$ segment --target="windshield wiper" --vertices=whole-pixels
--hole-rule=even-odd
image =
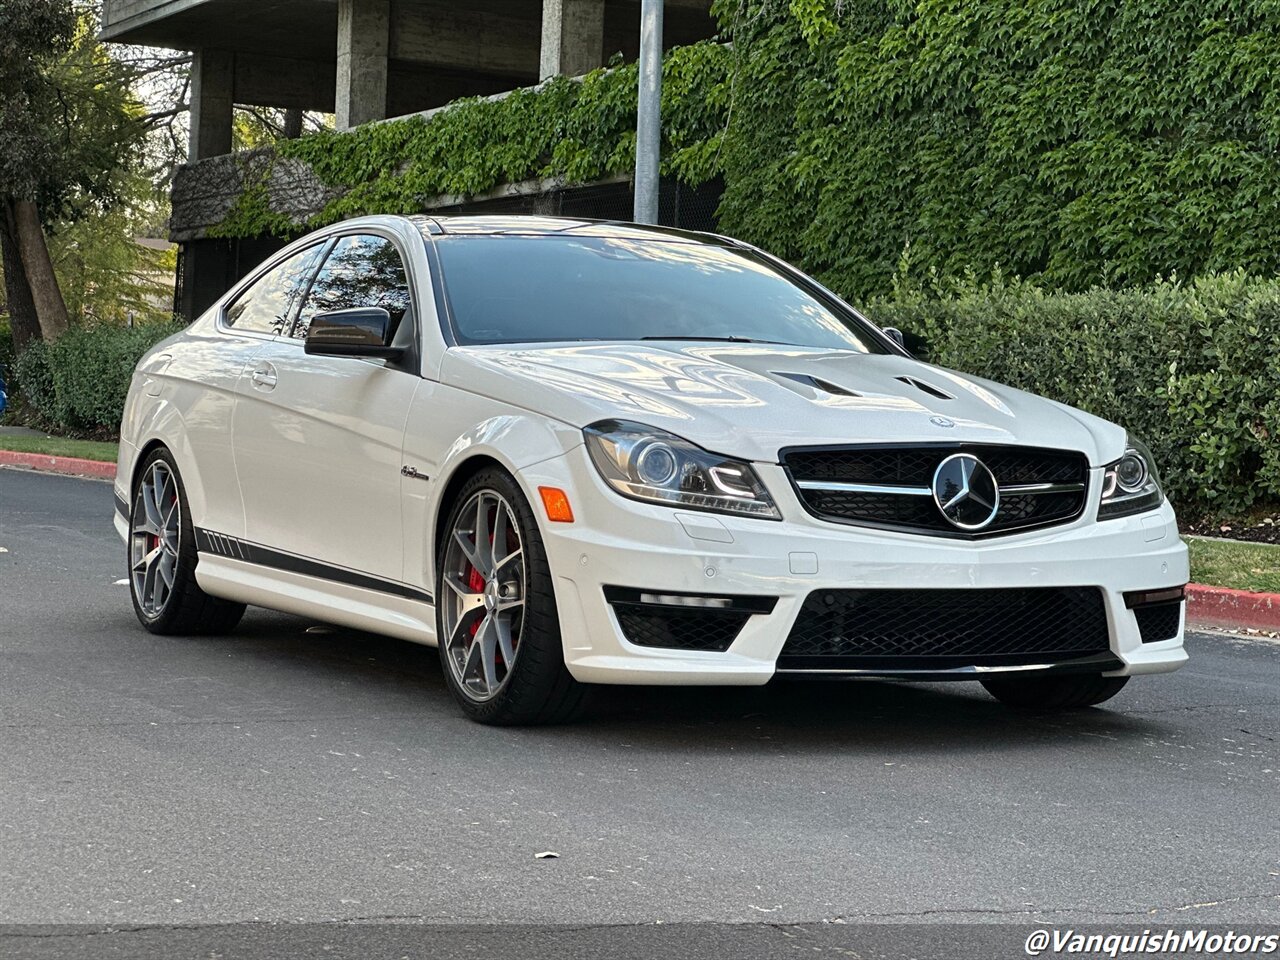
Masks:
[[[748,343],[795,346],[794,344],[784,342],[736,336],[703,336],[667,335],[640,336],[641,341],[693,341],[716,342]]]

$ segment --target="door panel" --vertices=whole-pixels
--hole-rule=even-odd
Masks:
[[[269,344],[246,369],[241,381],[234,426],[240,481],[245,506],[246,540],[340,567],[398,581],[402,578],[400,476],[403,430],[418,377],[362,359],[307,356],[297,342],[279,341]],[[264,384],[258,374],[268,369],[273,385]]]

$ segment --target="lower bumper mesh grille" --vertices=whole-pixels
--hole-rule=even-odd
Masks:
[[[943,670],[969,666],[1016,666],[1052,663],[1109,653],[1109,634],[1102,592],[1095,587],[947,589],[937,590],[820,590],[808,595],[777,662],[777,669]]]
[[[687,650],[724,651],[728,649],[747,621],[749,614],[651,609],[630,606],[616,605],[615,611],[624,635],[628,641],[639,646]]]
[[[1134,612],[1140,632],[1141,642],[1146,643],[1160,642],[1176,637],[1181,624],[1182,610],[1182,601],[1152,604],[1134,608]]]

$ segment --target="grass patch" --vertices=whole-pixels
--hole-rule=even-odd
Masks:
[[[27,453],[33,453],[58,457],[67,457],[116,463],[118,455],[118,447],[116,443],[74,439],[0,435],[0,450]]]
[[[1194,537],[1184,537],[1190,551],[1191,579],[1195,583],[1252,591],[1280,593],[1280,546],[1275,545]]]

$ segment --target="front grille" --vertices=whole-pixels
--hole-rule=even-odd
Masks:
[[[1153,643],[1175,638],[1181,625],[1182,609],[1182,601],[1175,601],[1135,607],[1133,611],[1139,628],[1142,643]]]
[[[1089,587],[1050,588],[819,590],[808,595],[777,661],[777,669],[937,670],[969,666],[1012,666],[1053,663],[1109,652],[1109,635],[1102,591]]]
[[[1035,448],[976,444],[927,445],[824,448],[798,448],[783,452],[782,460],[802,502],[810,513],[829,521],[897,529],[942,536],[975,538],[1068,522],[1081,515],[1087,498],[1088,459],[1080,452]],[[990,469],[1000,488],[999,511],[989,525],[977,532],[958,529],[944,517],[932,495],[933,476],[942,460],[957,453],[971,453]]]

